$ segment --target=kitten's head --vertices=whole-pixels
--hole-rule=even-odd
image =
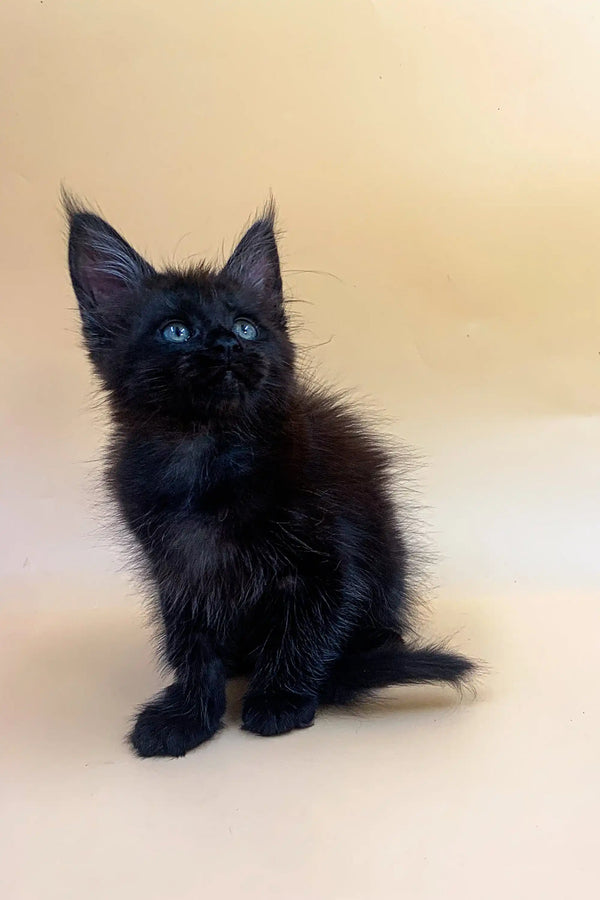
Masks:
[[[121,422],[165,422],[181,428],[232,426],[249,416],[260,415],[283,401],[293,377],[293,350],[286,324],[278,253],[274,231],[274,208],[271,204],[246,232],[225,265],[219,270],[203,265],[185,270],[156,271],[106,221],[67,198],[65,204],[70,226],[69,245],[70,274],[79,305],[85,342],[94,366],[110,396],[115,415]]]

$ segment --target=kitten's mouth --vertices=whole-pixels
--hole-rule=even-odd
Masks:
[[[209,412],[224,415],[234,414],[246,403],[251,402],[251,398],[259,387],[264,375],[251,366],[244,365],[236,359],[213,361],[192,373],[182,373],[185,385],[184,389],[193,409],[200,413]]]
[[[233,364],[227,363],[214,369],[208,377],[207,382],[211,386],[217,385],[221,384],[230,386],[239,383],[241,380],[235,366]]]
[[[251,390],[256,387],[261,378],[257,374],[238,364],[234,361],[229,361],[214,367],[210,372],[206,380],[206,384],[209,388],[235,391],[244,390]]]
[[[242,373],[234,365],[228,363],[221,366],[216,367],[209,373],[204,383],[203,391],[205,402],[221,404],[240,403],[248,387]]]

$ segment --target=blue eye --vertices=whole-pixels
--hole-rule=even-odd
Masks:
[[[186,325],[181,322],[172,322],[162,328],[161,333],[163,338],[167,341],[175,343],[182,343],[188,341],[191,336],[191,331]]]
[[[233,328],[233,332],[239,337],[245,340],[252,341],[256,340],[258,337],[258,329],[249,319],[239,318],[234,321]]]

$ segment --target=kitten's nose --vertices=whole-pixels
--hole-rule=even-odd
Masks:
[[[239,351],[240,345],[238,340],[235,335],[227,332],[222,332],[213,339],[212,344],[213,349],[221,354],[225,358],[229,360],[236,351]]]

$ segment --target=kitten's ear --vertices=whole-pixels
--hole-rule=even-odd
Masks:
[[[114,336],[130,314],[138,298],[145,279],[154,273],[153,268],[103,219],[81,207],[71,196],[63,193],[63,202],[69,226],[69,268],[73,287],[78,301],[83,327],[84,336],[93,359],[98,363],[98,355],[110,347]]]
[[[274,203],[270,202],[261,216],[248,229],[236,247],[223,269],[224,274],[258,294],[265,300],[279,304],[283,301],[282,283],[275,231],[275,221],[276,211]]]

